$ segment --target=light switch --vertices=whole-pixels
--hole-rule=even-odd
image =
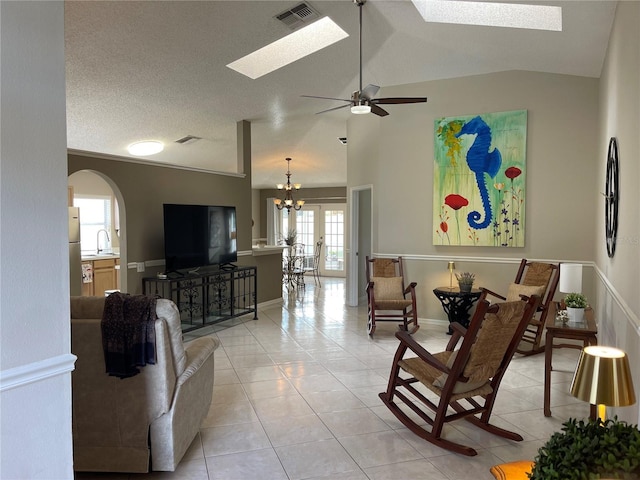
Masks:
[[[145,270],[145,263],[143,262],[137,262],[137,272],[144,272]]]

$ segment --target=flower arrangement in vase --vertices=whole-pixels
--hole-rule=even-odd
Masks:
[[[296,243],[297,233],[296,229],[294,228],[290,228],[286,234],[287,235],[283,235],[282,241],[287,245],[290,246],[294,245]]]
[[[584,314],[584,310],[587,306],[587,299],[583,294],[579,293],[568,293],[564,299],[567,313],[568,321],[571,322],[579,322],[583,320]]]
[[[467,293],[471,291],[473,284],[475,280],[475,274],[468,272],[464,272],[459,274],[456,273],[456,277],[458,281],[459,287],[461,292]]]

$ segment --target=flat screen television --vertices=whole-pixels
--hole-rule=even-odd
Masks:
[[[225,265],[237,261],[237,243],[236,212],[235,207],[173,204],[164,204],[164,241],[166,272],[211,265]]]

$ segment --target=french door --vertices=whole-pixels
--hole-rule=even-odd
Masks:
[[[345,220],[346,204],[330,204],[312,205],[306,204],[301,210],[288,212],[284,210],[279,212],[279,224],[277,230],[284,233],[292,229],[296,230],[296,242],[305,245],[305,255],[310,263],[306,266],[311,266],[316,244],[319,240],[323,241],[319,265],[319,273],[324,276],[345,276],[346,269],[345,260]]]
[[[322,213],[322,226],[324,239],[322,259],[320,263],[320,275],[344,277],[346,272],[345,257],[345,218],[346,206],[343,204],[325,204]]]

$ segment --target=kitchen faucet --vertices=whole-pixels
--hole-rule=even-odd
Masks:
[[[109,242],[110,240],[108,232],[104,229],[100,229],[97,233],[97,254],[101,254],[99,253],[103,250],[105,250],[100,248],[100,233],[103,232],[105,233],[106,237],[106,241]]]

